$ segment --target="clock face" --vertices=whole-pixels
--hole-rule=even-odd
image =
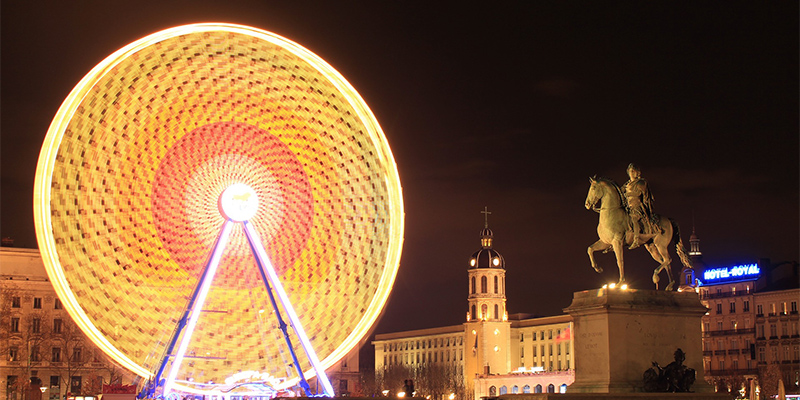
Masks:
[[[347,354],[369,330],[385,304],[397,271],[403,236],[403,206],[397,169],[383,132],[366,104],[344,78],[313,53],[277,35],[250,27],[222,24],[198,24],[173,28],[145,37],[112,54],[89,73],[68,96],[51,125],[40,156],[35,187],[36,233],[48,273],[69,313],[96,344],[118,362],[141,376],[148,376],[159,361],[194,288],[225,220],[248,221],[256,230],[313,346],[326,369]],[[236,223],[178,375],[179,382],[221,382],[244,370],[281,378],[288,387],[297,377],[287,377],[288,352],[241,223]],[[301,357],[304,372],[311,366]]]

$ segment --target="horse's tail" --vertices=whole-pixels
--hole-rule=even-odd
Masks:
[[[684,266],[689,268],[693,268],[692,262],[687,253],[682,241],[680,230],[678,223],[674,220],[670,218],[669,220],[672,226],[673,230],[673,236],[672,241],[676,243],[676,251],[681,261]]]

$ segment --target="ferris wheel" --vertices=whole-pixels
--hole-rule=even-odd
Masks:
[[[403,237],[403,202],[398,173],[389,145],[372,112],[351,85],[332,67],[305,48],[275,34],[245,26],[215,23],[180,26],[155,33],[118,50],[92,69],[66,98],[49,128],[37,166],[34,199],[37,238],[48,275],[70,315],[95,344],[121,365],[150,381],[142,395],[168,397],[175,392],[206,394],[261,387],[274,391],[299,386],[310,396],[307,379],[315,375],[327,396],[335,394],[324,372],[343,357],[366,335],[384,307],[397,272]]]

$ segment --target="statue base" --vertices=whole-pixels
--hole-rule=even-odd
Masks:
[[[657,361],[662,368],[675,360],[674,352],[680,347],[686,355],[685,366],[696,370],[696,379],[689,389],[693,392],[687,394],[711,393],[714,389],[705,382],[704,377],[701,331],[701,317],[708,311],[695,292],[672,292],[649,290],[596,289],[574,293],[572,304],[564,310],[573,317],[575,376],[575,382],[567,388],[567,393],[644,393],[643,374]]]

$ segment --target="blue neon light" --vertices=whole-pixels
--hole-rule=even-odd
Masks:
[[[727,267],[711,269],[706,270],[703,274],[703,279],[705,283],[713,282],[732,281],[737,281],[751,279],[757,279],[760,275],[760,267],[756,264],[744,264],[731,267]]]

